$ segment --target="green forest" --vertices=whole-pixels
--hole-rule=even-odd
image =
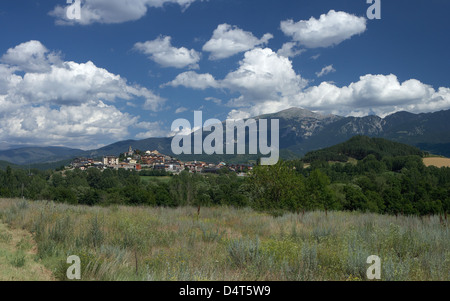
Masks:
[[[356,211],[398,215],[419,215],[440,214],[446,217],[450,209],[450,168],[425,167],[422,160],[425,153],[414,147],[382,139],[357,136],[344,143],[330,148],[309,153],[302,159],[281,162],[272,166],[256,166],[247,177],[240,177],[224,168],[217,174],[194,174],[184,171],[178,175],[171,175],[168,181],[143,181],[141,176],[168,176],[163,172],[142,172],[107,169],[103,171],[93,168],[86,171],[77,170],[55,171],[26,170],[8,167],[0,171],[0,198],[23,198],[31,200],[46,200],[71,204],[96,205],[106,206],[116,204],[172,207],[187,206],[203,207],[225,205],[239,208],[247,207],[277,215],[287,212],[302,213],[315,210],[332,211]]]

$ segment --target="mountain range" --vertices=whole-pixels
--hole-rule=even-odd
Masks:
[[[323,115],[299,108],[290,108],[277,113],[258,116],[254,119],[280,119],[280,156],[289,159],[302,156],[310,151],[324,148],[346,141],[352,137],[358,135],[382,138],[411,145],[437,155],[450,156],[450,110],[428,113],[415,114],[406,112],[398,112],[382,118],[377,116],[353,117],[345,117],[334,115]],[[130,145],[133,149],[148,150],[157,150],[164,154],[173,155],[171,148],[172,138],[150,138],[142,140],[130,140],[122,141],[94,150],[86,151],[60,147],[37,147],[17,148],[0,151],[0,161],[4,161],[19,165],[58,163],[80,156],[97,158],[107,155],[118,155],[127,151]],[[222,155],[204,156],[180,155],[179,158],[183,160],[203,160],[213,162],[224,160],[235,162],[246,162],[251,159],[256,159],[255,156],[242,155],[238,156],[228,156]]]

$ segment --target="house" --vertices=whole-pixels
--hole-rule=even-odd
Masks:
[[[167,172],[171,172],[178,173],[182,171],[183,169],[183,167],[180,162],[174,161],[169,164],[165,164],[165,169]]]
[[[252,170],[252,166],[247,164],[232,164],[228,166],[231,171],[240,172],[245,172],[251,170]]]
[[[145,165],[151,165],[153,162],[153,158],[151,156],[147,155],[146,156],[142,156],[141,159],[142,163]]]
[[[130,164],[125,162],[121,162],[120,164],[119,162],[118,168],[128,170],[136,169],[136,165],[138,164]]]
[[[72,162],[71,164],[73,168],[84,170],[94,164],[94,160],[93,159],[83,158],[75,158]]]
[[[164,163],[156,163],[153,165],[153,169],[156,170],[165,170],[166,167]]]
[[[119,164],[119,158],[114,156],[107,156],[103,158],[103,165],[108,166],[114,166]]]

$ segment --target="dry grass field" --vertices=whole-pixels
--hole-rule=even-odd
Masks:
[[[432,158],[424,158],[423,160],[424,164],[428,167],[431,166],[435,166],[439,168],[444,167],[450,167],[450,158],[430,157]]]
[[[248,209],[236,209],[228,207],[203,208],[198,219],[196,208],[186,207],[173,209],[167,208],[134,207],[116,206],[107,208],[101,207],[72,206],[48,202],[36,202],[0,199],[0,220],[9,226],[0,245],[0,252],[6,254],[1,260],[13,268],[4,279],[35,279],[32,275],[26,277],[36,264],[44,265],[57,280],[65,280],[68,266],[65,262],[69,255],[77,255],[81,258],[82,280],[140,280],[201,281],[206,280],[227,281],[332,280],[343,281],[366,280],[367,258],[371,255],[378,255],[382,261],[382,280],[450,280],[450,227],[436,216],[424,217],[391,216],[365,213],[347,212],[308,212],[303,215],[289,214],[275,217]],[[28,237],[29,243],[20,243],[19,236]],[[21,245],[25,254],[17,251]],[[34,251],[24,256],[28,249]],[[32,233],[32,238],[24,233]],[[35,241],[37,250],[33,246]]]

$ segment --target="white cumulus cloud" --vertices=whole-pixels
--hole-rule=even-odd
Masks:
[[[212,75],[208,73],[206,74],[199,74],[193,71],[189,71],[180,74],[172,81],[166,84],[162,85],[162,87],[169,86],[176,87],[181,86],[195,89],[204,90],[208,88],[218,88],[219,84]]]
[[[382,117],[400,111],[406,111],[414,113],[439,111],[450,108],[450,89],[442,86],[438,90],[415,79],[400,82],[394,74],[384,75],[375,75],[369,74],[360,77],[359,81],[351,83],[347,86],[339,87],[326,81],[317,86],[313,86],[303,90],[293,97],[281,97],[277,100],[270,100],[253,104],[230,112],[230,116],[254,116],[262,114],[273,113],[289,107],[301,107],[326,114],[330,113],[345,116],[365,116],[374,113]]]
[[[256,48],[245,53],[244,59],[239,63],[240,65],[238,69],[228,74],[222,82],[221,85],[231,90],[240,92],[244,97],[243,101],[259,101],[267,99],[277,99],[280,97],[288,97],[297,94],[308,82],[295,72],[293,68],[292,63],[288,58],[279,55],[268,48]]]
[[[0,113],[0,134],[1,140],[5,140],[12,144],[21,144],[51,146],[63,146],[87,149],[95,148],[103,145],[102,142],[125,138],[129,135],[128,128],[137,122],[137,118],[121,112],[112,105],[107,105],[100,101],[96,102],[92,101],[78,106],[68,106],[64,105],[58,108],[51,108],[48,106],[28,106],[16,111],[5,114]]]
[[[331,10],[326,14],[322,14],[318,20],[312,17],[308,20],[303,20],[296,22],[292,20],[286,20],[281,22],[281,29],[285,35],[292,37],[292,39],[305,47],[310,48],[328,47],[339,44],[355,35],[363,33],[366,29],[366,20],[364,17],[360,17],[344,12]]]
[[[250,32],[242,30],[236,26],[232,26],[228,24],[220,24],[214,32],[212,37],[203,47],[203,51],[210,52],[210,60],[217,60],[227,58],[239,53],[252,49],[255,47],[267,44],[269,40],[273,38],[273,34],[267,33],[260,39],[256,37]]]
[[[89,25],[95,23],[114,24],[137,20],[143,17],[147,14],[148,8],[155,8],[162,7],[166,4],[179,4],[183,10],[187,9],[191,4],[198,0],[135,0],[131,1],[127,0],[80,0],[81,2],[80,19],[71,20],[67,18],[67,6],[57,5],[49,14],[56,18],[56,24],[61,25],[72,25],[76,24],[85,25]]]
[[[193,49],[190,50],[184,47],[178,48],[172,46],[171,41],[171,37],[167,36],[163,37],[161,36],[155,40],[142,43],[140,42],[135,44],[134,49],[135,49],[149,56],[149,58],[160,65],[164,67],[168,67],[183,68],[188,67],[191,69],[199,69],[198,63],[201,58],[201,54]]]
[[[138,85],[130,85],[127,80],[102,68],[97,67],[93,62],[80,63],[52,59],[52,52],[48,50],[39,41],[30,41],[9,49],[2,57],[0,67],[0,141],[7,141],[11,144],[61,145],[86,148],[95,147],[103,143],[113,142],[127,137],[130,127],[138,128],[136,124],[140,118],[121,111],[113,104],[120,101],[132,104],[140,103],[143,108],[154,111],[160,110],[166,101],[146,88]]]
[[[182,86],[190,88],[203,90],[209,88],[226,89],[231,91],[240,93],[241,97],[233,100],[229,105],[235,105],[240,106],[242,103],[263,101],[269,99],[279,99],[279,97],[286,97],[293,96],[300,92],[302,88],[307,85],[307,81],[295,73],[291,61],[287,58],[279,55],[268,48],[256,48],[246,52],[243,60],[239,62],[239,68],[227,74],[225,78],[221,80],[217,80],[210,74],[199,74],[193,71],[185,72],[180,74],[172,81],[164,85],[173,87]]]
[[[228,117],[234,119],[240,119],[263,114],[274,113],[292,107],[301,107],[326,114],[336,114],[344,116],[362,116],[374,113],[382,117],[398,111],[407,111],[415,113],[436,111],[450,108],[450,88],[442,87],[436,89],[416,79],[409,79],[402,82],[393,74],[367,74],[346,86],[340,87],[330,82],[324,82],[314,86],[308,86],[308,81],[296,73],[289,58],[280,55],[268,48],[256,48],[245,53],[244,59],[239,62],[239,67],[229,73],[222,79],[216,79],[210,74],[198,74],[192,71],[183,73],[167,85],[199,89],[213,88],[240,94],[229,101],[226,105],[232,108]],[[335,70],[332,64],[322,69],[317,75],[324,75]]]
[[[5,64],[0,64],[0,95],[8,93],[8,91],[17,85],[22,79],[20,76],[15,74],[15,68]]]
[[[45,72],[50,71],[51,65],[58,64],[61,62],[58,53],[50,52],[40,41],[32,40],[31,41],[23,43],[13,48],[8,49],[6,53],[2,56],[0,60],[4,63],[17,68],[26,72]]]

